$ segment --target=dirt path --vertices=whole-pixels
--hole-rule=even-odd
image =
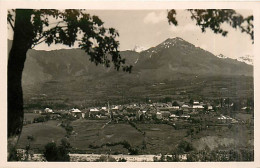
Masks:
[[[105,128],[107,124],[108,125],[112,120],[109,120],[108,122],[104,124],[101,128],[101,130]]]

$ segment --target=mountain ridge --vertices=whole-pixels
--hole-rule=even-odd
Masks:
[[[148,81],[175,80],[182,76],[213,75],[238,75],[253,76],[253,66],[244,63],[236,60],[219,58],[213,54],[190,43],[178,37],[174,38],[169,38],[154,47],[139,52],[127,50],[128,51],[121,51],[122,58],[126,58],[126,65],[134,65],[132,74],[126,76],[133,80]],[[95,78],[124,78],[126,73],[118,72],[111,67],[107,68],[101,65],[97,66],[89,61],[88,55],[82,49],[62,49],[58,50],[53,50],[49,51],[39,50],[29,50],[27,54],[27,59],[25,63],[25,68],[23,74],[23,84],[29,84],[40,83],[53,80],[68,80],[84,78],[95,80]]]

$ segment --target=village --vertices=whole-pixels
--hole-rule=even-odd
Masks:
[[[96,161],[100,158],[105,157],[113,157],[116,161],[120,161],[122,157],[128,161],[153,161],[160,160],[161,157],[169,156],[173,157],[170,152],[155,148],[153,153],[152,148],[155,144],[149,150],[145,144],[149,145],[149,141],[158,141],[154,138],[147,139],[150,136],[156,135],[158,131],[163,131],[167,136],[167,130],[179,131],[173,134],[179,134],[187,141],[191,144],[200,139],[204,133],[199,132],[211,132],[213,135],[217,133],[221,136],[223,131],[233,128],[243,127],[252,125],[253,123],[240,117],[239,114],[249,114],[253,107],[244,104],[240,105],[238,111],[235,103],[228,99],[221,99],[220,103],[215,103],[212,101],[199,101],[191,99],[185,102],[175,100],[167,102],[153,102],[149,99],[147,103],[133,103],[121,105],[112,105],[108,102],[104,106],[100,106],[78,109],[80,108],[71,108],[70,110],[54,109],[47,107],[44,109],[33,110],[29,112],[25,113],[24,125],[27,126],[50,121],[54,121],[58,127],[63,127],[67,132],[65,136],[72,142],[74,148],[69,155],[71,161]],[[135,147],[137,151],[132,150],[133,147],[127,148],[128,152],[122,152],[122,150],[112,149],[113,152],[106,151],[99,153],[95,153],[96,149],[100,149],[104,146],[110,150],[108,146],[112,146],[125,143],[132,144],[130,139],[118,142],[108,142],[104,144],[94,145],[93,141],[87,142],[80,140],[80,136],[94,136],[88,134],[80,135],[83,128],[91,129],[87,126],[84,127],[84,123],[91,125],[93,122],[93,131],[97,132],[95,135],[98,141],[101,137],[109,138],[128,125],[133,129],[140,133],[142,144],[145,143],[142,147]],[[43,155],[38,152],[34,153],[30,159],[36,161],[44,161]],[[176,155],[179,161],[186,161],[190,154],[186,152]],[[77,146],[77,139],[84,147],[84,144],[89,144],[85,151],[84,150],[78,151]],[[103,135],[99,132],[106,129],[112,133]],[[109,128],[115,125],[119,127],[123,127],[119,130]],[[38,117],[31,118],[25,117],[30,113]],[[24,158],[26,150],[21,148],[20,151]],[[163,125],[167,126],[166,130],[162,130]],[[75,129],[75,124],[71,124],[71,122],[78,123]],[[223,150],[227,153],[231,151]],[[220,152],[219,156],[223,157]]]
[[[176,101],[164,103],[153,103],[145,104],[135,103],[123,105],[112,105],[110,106],[108,101],[107,106],[99,107],[92,107],[87,109],[83,109],[73,108],[69,110],[54,110],[48,107],[43,110],[35,110],[32,112],[44,115],[49,115],[53,119],[61,117],[61,114],[69,115],[77,119],[83,118],[90,119],[104,120],[111,119],[115,122],[124,121],[147,121],[151,120],[170,121],[174,123],[174,121],[183,120],[188,120],[191,116],[195,116],[199,114],[203,114],[212,116],[211,120],[222,123],[231,123],[233,124],[238,123],[238,120],[228,115],[228,113],[224,114],[221,113],[221,109],[226,109],[226,111],[232,108],[233,103],[227,104],[221,104],[214,106],[209,103],[205,103],[191,100],[190,102],[184,102]],[[246,111],[252,107],[242,107],[241,110]],[[24,124],[28,123],[27,122],[25,117]]]

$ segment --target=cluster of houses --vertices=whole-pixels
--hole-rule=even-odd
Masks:
[[[69,110],[63,110],[55,111],[50,108],[45,108],[44,111],[35,110],[35,113],[63,114],[67,114],[72,116],[76,118],[101,119],[110,119],[132,121],[136,120],[140,120],[147,119],[145,120],[153,119],[173,121],[180,119],[188,119],[193,114],[197,114],[203,112],[214,113],[213,106],[209,103],[205,103],[197,101],[189,102],[185,102],[173,101],[175,102],[161,103],[154,103],[146,104],[148,103],[140,104],[134,103],[122,105],[113,105],[109,106],[109,105],[101,107],[94,107],[82,109],[73,108]],[[231,122],[235,123],[236,120],[228,116],[222,115],[216,118],[221,122]]]
[[[73,108],[69,110],[63,110],[55,111],[50,108],[45,108],[43,111],[39,110],[35,110],[34,113],[54,114],[58,114],[65,113],[74,117],[81,118],[106,119],[110,118],[114,119],[119,118],[126,120],[141,120],[145,118],[147,119],[152,118],[156,118],[160,120],[176,120],[180,118],[186,119],[190,117],[190,114],[198,113],[204,111],[213,112],[213,106],[208,103],[203,103],[195,100],[192,104],[183,102],[174,101],[174,102],[163,103],[137,104],[135,103],[123,105],[115,105],[99,107],[93,107],[86,109],[81,109]]]

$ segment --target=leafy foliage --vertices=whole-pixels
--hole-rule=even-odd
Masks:
[[[201,28],[202,32],[205,32],[207,28],[211,29],[213,32],[217,34],[221,34],[222,36],[226,36],[228,33],[228,31],[223,29],[221,26],[223,23],[227,23],[229,25],[233,28],[238,29],[243,33],[245,32],[245,33],[249,35],[252,41],[254,42],[254,32],[253,17],[252,15],[244,18],[242,15],[231,9],[188,9],[191,15],[191,19],[196,21],[196,25],[197,25]],[[169,24],[174,24],[176,27],[177,23],[176,16],[177,12],[173,9],[169,11],[168,12],[168,16],[167,16]]]
[[[85,10],[73,9],[60,10],[52,9],[42,9],[38,10],[34,9],[16,9],[14,10],[9,10],[8,13],[7,20],[10,26],[14,29],[18,29],[18,27],[14,27],[14,15],[18,10],[22,10],[28,12],[31,16],[31,24],[32,32],[30,32],[33,38],[29,47],[32,48],[39,44],[44,42],[50,46],[52,44],[61,44],[66,45],[71,47],[76,43],[90,56],[90,60],[96,64],[103,64],[107,67],[110,67],[110,64],[113,63],[116,70],[119,70],[121,66],[124,71],[131,72],[132,66],[124,66],[126,60],[121,57],[118,49],[119,47],[119,43],[116,39],[119,35],[118,31],[113,28],[104,28],[104,22],[97,16],[88,14]]]
[[[52,142],[50,144],[49,142],[46,146],[45,144],[44,158],[45,157],[47,161],[57,161],[58,150],[56,144],[57,143]]]
[[[172,105],[173,106],[179,106],[179,105],[175,100]]]
[[[71,148],[70,144],[66,139],[62,139],[61,141],[61,145],[57,147],[55,142],[51,142],[46,145],[45,144],[44,157],[45,157],[47,161],[69,161],[70,159],[69,155],[68,155]]]
[[[176,27],[178,24],[178,23],[176,19],[176,14],[177,14],[175,9],[170,9],[172,10],[168,11],[167,20],[168,18],[169,25],[171,23],[175,25]]]
[[[119,158],[118,162],[126,162],[128,161],[124,158]]]
[[[91,62],[93,62],[97,65],[102,64],[108,67],[113,63],[116,70],[122,69],[127,72],[131,72],[132,66],[125,66],[125,60],[121,56],[118,50],[119,46],[119,42],[115,39],[120,35],[114,28],[105,28],[102,21],[100,20],[98,16],[91,16],[83,10],[73,9],[60,10],[52,9],[13,9],[8,11],[7,17],[7,21],[14,32],[12,48],[9,53],[8,62],[8,139],[9,137],[8,145],[15,146],[22,130],[24,114],[23,107],[23,96],[21,80],[22,80],[22,73],[24,68],[24,64],[26,60],[26,54],[28,50],[39,44],[44,42],[50,46],[52,44],[61,44],[69,46],[73,46],[77,41],[79,47],[85,51],[90,58]]]
[[[178,146],[178,150],[180,153],[189,152],[193,150],[193,148],[192,144],[186,141],[181,141],[179,145]]]
[[[44,115],[46,116],[40,116],[36,118],[34,118],[33,123],[45,122],[49,120],[50,118],[50,116],[48,115]]]
[[[7,161],[18,161],[22,158],[20,158],[15,147],[11,147],[11,149],[9,149],[9,154],[10,152],[9,156],[9,160]]]

